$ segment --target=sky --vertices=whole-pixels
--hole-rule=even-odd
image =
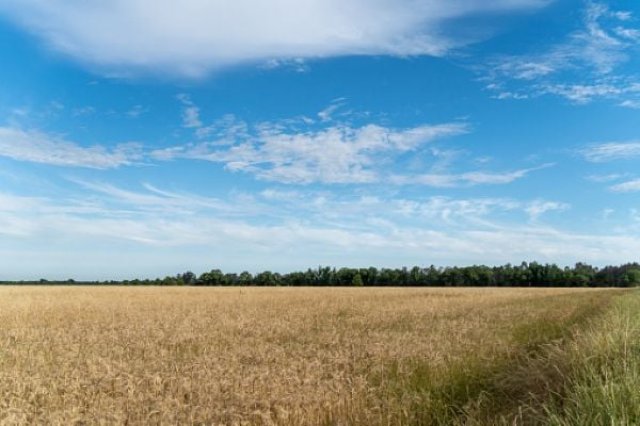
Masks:
[[[324,265],[341,267],[496,264],[536,261],[569,265],[581,261],[600,266],[639,260],[640,251],[640,3],[629,1],[536,0],[235,0],[111,0],[0,0],[0,280],[153,278],[191,270],[198,273],[217,268],[230,272],[289,271]]]

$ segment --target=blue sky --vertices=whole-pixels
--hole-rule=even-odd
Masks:
[[[630,1],[508,0],[352,0],[295,0],[183,1],[115,0],[111,2],[52,0],[0,0],[0,279],[101,279],[162,276],[190,269],[199,273],[215,267],[228,271],[287,271],[320,265],[392,267],[418,265],[502,264],[536,260],[564,265],[583,260],[598,265],[638,260],[640,249],[640,73],[640,5]]]

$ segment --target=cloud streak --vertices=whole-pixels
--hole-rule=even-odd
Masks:
[[[535,200],[528,205],[525,210],[529,215],[530,219],[534,221],[539,219],[544,213],[555,211],[559,212],[564,211],[570,208],[570,205],[566,203],[554,201],[539,200]]]
[[[592,145],[579,151],[582,156],[588,161],[597,163],[629,159],[640,157],[640,141],[632,141],[628,142],[610,142]]]
[[[635,179],[627,181],[614,185],[610,186],[609,189],[615,192],[636,192],[640,191],[640,179]]]
[[[428,174],[408,176],[394,175],[390,180],[397,185],[416,184],[442,188],[463,186],[486,185],[495,185],[508,184],[524,177],[530,173],[538,170],[553,166],[553,164],[545,164],[537,167],[505,172],[495,172],[477,171],[455,174]]]
[[[7,157],[19,161],[25,161],[58,166],[79,167],[98,169],[109,169],[133,164],[142,159],[141,146],[135,143],[121,144],[112,149],[108,149],[102,146],[95,146],[85,147],[79,144],[60,137],[33,130],[24,130],[12,127],[0,127],[0,156]]]

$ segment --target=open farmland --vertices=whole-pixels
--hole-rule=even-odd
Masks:
[[[0,287],[0,422],[10,424],[130,423],[135,424],[430,424],[473,420],[479,423],[533,419],[537,400],[555,389],[544,380],[562,369],[535,366],[536,355],[592,320],[623,295],[632,294],[623,290],[565,289],[513,289],[226,288],[24,287]],[[529,374],[532,367],[541,375],[539,379]]]

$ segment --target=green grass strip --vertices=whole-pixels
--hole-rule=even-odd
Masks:
[[[564,410],[563,394],[567,392],[567,371],[571,371],[574,360],[567,357],[563,348],[570,343],[575,332],[600,317],[606,315],[613,300],[624,293],[614,291],[593,293],[571,302],[557,300],[566,297],[577,297],[573,295],[556,297],[552,300],[541,299],[533,303],[575,303],[576,307],[572,314],[564,319],[544,318],[528,323],[515,326],[512,331],[513,350],[502,357],[486,360],[471,354],[462,362],[444,369],[433,369],[427,364],[417,359],[408,366],[391,365],[386,372],[386,395],[394,401],[387,424],[416,425],[480,425],[547,424],[551,418],[559,424],[595,424],[591,423],[564,423],[554,410],[559,406]]]
[[[600,319],[578,334],[563,353],[570,366],[565,382],[565,387],[541,408],[545,424],[560,425],[640,425],[640,292],[635,291],[624,297],[616,300],[613,307]]]

